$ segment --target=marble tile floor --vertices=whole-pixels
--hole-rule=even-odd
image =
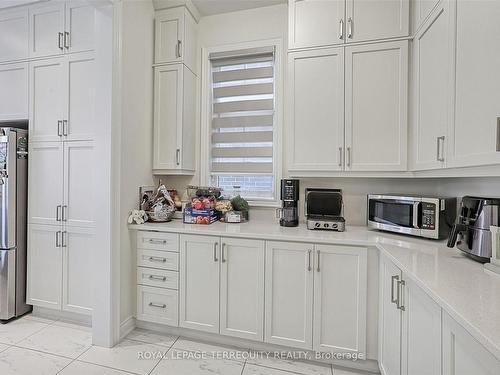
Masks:
[[[246,355],[248,351],[237,350],[189,340],[181,337],[165,335],[137,328],[116,346],[110,349],[92,346],[91,341],[91,328],[83,326],[54,320],[40,318],[29,315],[5,324],[0,324],[0,375],[124,375],[128,374],[143,375],[300,375],[360,375],[362,374],[300,361],[291,361],[265,357],[257,358]]]

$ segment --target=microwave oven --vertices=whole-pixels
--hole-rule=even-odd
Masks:
[[[433,239],[440,239],[447,238],[456,219],[457,205],[457,198],[411,196],[394,194],[369,194],[367,201],[367,224],[369,228],[411,235]]]

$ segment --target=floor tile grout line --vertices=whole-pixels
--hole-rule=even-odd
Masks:
[[[247,359],[246,359],[243,364],[240,375],[243,375],[244,374],[244,370],[245,368],[247,363]]]
[[[99,367],[104,367],[110,369],[123,372],[130,374],[137,375],[143,375],[145,374],[138,373],[128,370],[126,370],[97,363],[88,361],[87,360],[77,359],[79,360],[75,360],[75,361],[87,364],[101,366]]]
[[[275,367],[269,366],[271,365],[266,365],[255,363],[249,363],[249,364],[260,367],[268,368],[281,371],[287,373],[295,374],[300,375],[308,375],[303,372],[299,372],[291,370],[285,370],[281,368]],[[331,366],[325,367],[327,366],[319,366],[322,367],[329,368],[331,372]]]
[[[10,346],[19,349],[27,350],[40,353],[54,356],[65,359],[74,360],[75,358],[70,357],[45,351],[37,349],[30,348],[17,345],[18,344],[14,344]]]
[[[153,374],[152,373],[158,366],[161,362],[161,361],[165,359],[165,357],[170,351],[176,342],[179,340],[180,336],[177,336],[177,337],[167,350],[162,357],[151,370],[148,374],[149,375]]]

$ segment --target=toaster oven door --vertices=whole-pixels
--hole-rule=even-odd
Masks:
[[[368,201],[368,226],[372,228],[406,234],[421,235],[420,224],[420,198],[410,197],[376,196],[369,196]]]

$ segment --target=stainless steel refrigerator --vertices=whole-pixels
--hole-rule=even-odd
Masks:
[[[0,124],[0,320],[4,321],[22,315],[31,310],[31,306],[26,304],[26,273],[27,251],[27,185],[28,163],[28,140],[27,123],[19,123],[15,124]]]

